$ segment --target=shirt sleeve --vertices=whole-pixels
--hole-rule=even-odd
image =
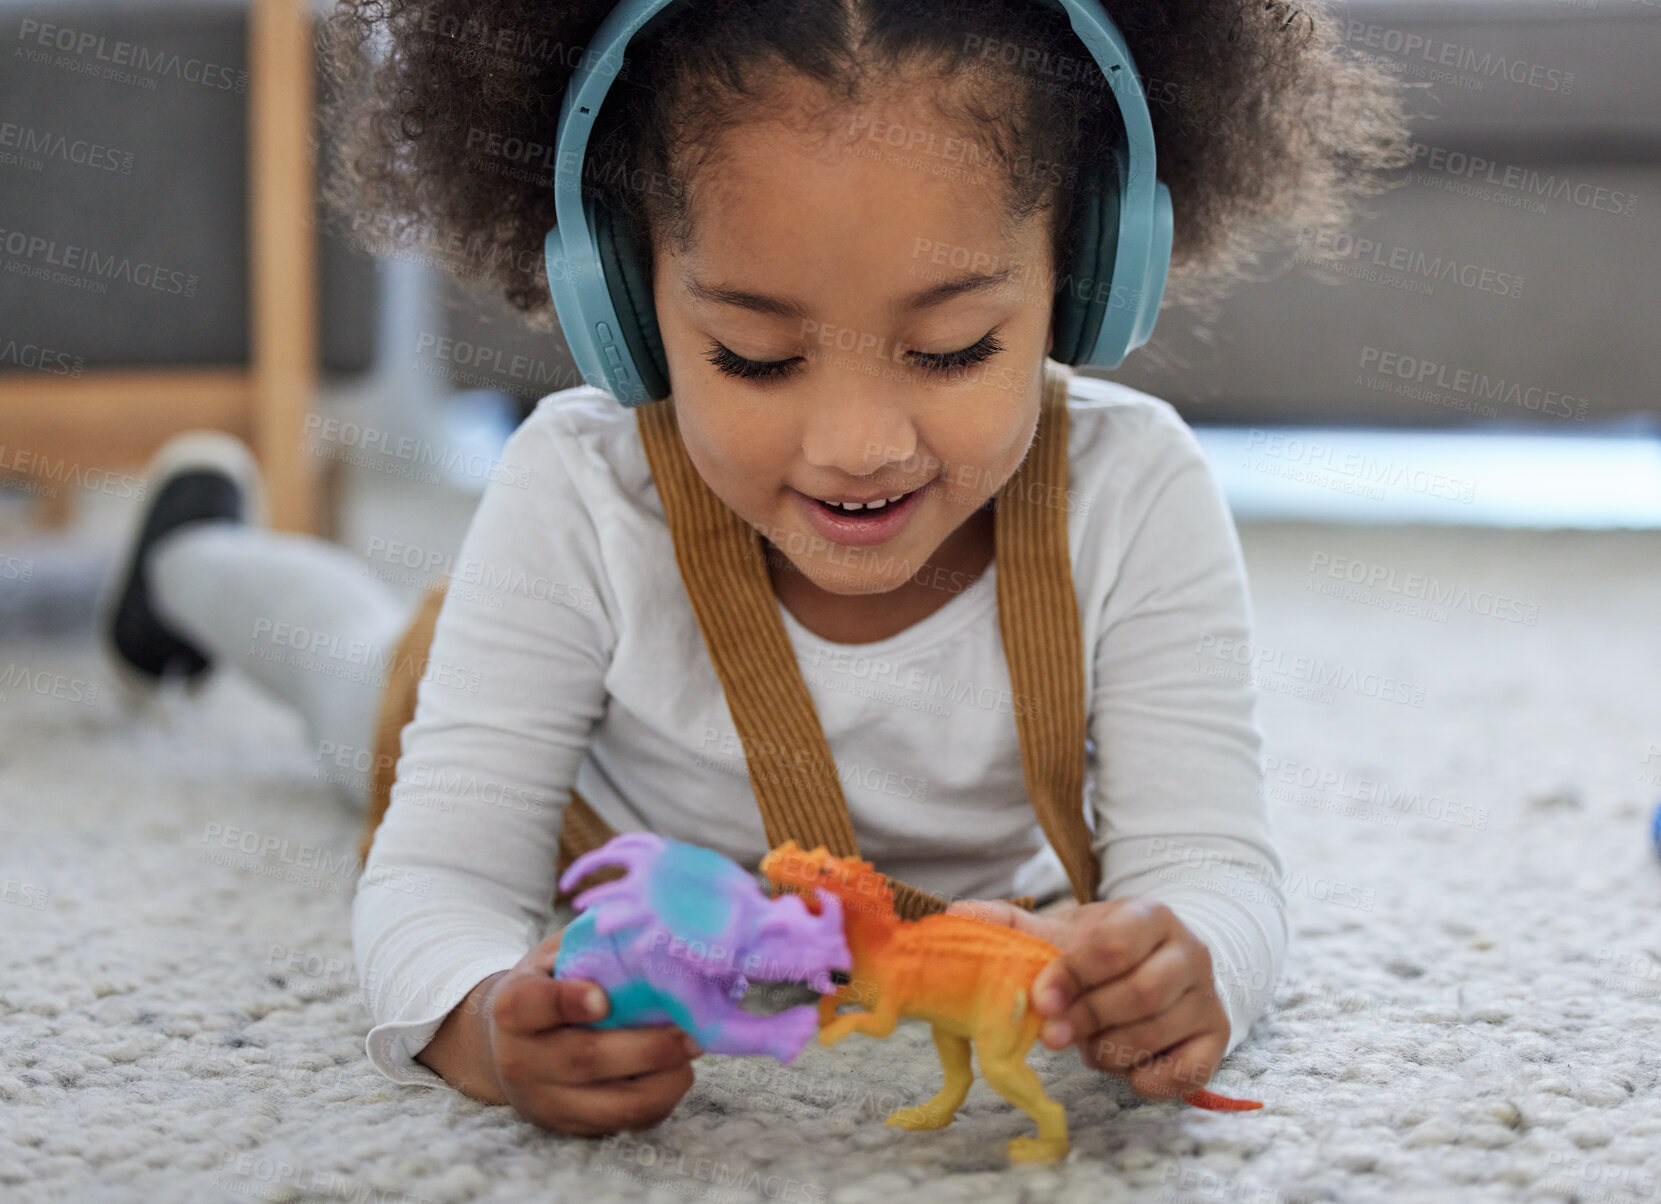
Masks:
[[[373,1021],[365,1047],[372,1064],[394,1082],[439,1086],[445,1080],[415,1060],[447,1015],[482,979],[515,965],[539,941],[552,909],[561,818],[580,763],[605,704],[604,675],[616,642],[600,585],[601,560],[597,533],[564,457],[582,453],[570,444],[555,413],[543,406],[509,438],[453,563],[411,722],[405,729],[390,803],[358,883],[351,916],[355,957],[365,1007]]]
[[[1217,991],[1228,1013],[1231,1031],[1225,1054],[1234,1050],[1270,1000],[1282,967],[1288,938],[1282,862],[1273,838],[1264,793],[1255,686],[1242,665],[1209,654],[1218,647],[1243,647],[1251,636],[1252,618],[1243,557],[1225,499],[1192,431],[1169,409],[1147,414],[1146,449],[1119,483],[1120,501],[1110,510],[1123,556],[1117,577],[1105,598],[1096,649],[1090,731],[1095,750],[1094,847],[1101,863],[1100,899],[1139,895],[1164,902],[1210,951]]]

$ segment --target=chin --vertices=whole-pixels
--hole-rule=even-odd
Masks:
[[[927,560],[926,556],[920,560],[908,555],[903,558],[879,548],[865,561],[854,559],[844,562],[839,559],[817,559],[806,566],[793,560],[798,571],[822,591],[845,597],[876,597],[899,590],[912,578]],[[837,557],[845,555],[839,550]]]
[[[851,580],[848,573],[838,574],[835,569],[830,569],[831,576],[824,580],[813,574],[808,574],[810,580],[825,592],[848,597],[874,596],[893,592],[901,587],[906,579],[890,582],[873,579]]]

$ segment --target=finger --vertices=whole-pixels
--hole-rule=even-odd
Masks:
[[[1004,900],[989,900],[971,899],[955,901],[946,909],[946,913],[1014,929],[1048,940],[1054,941],[1065,926],[1053,917],[1041,916]]]
[[[617,1080],[591,1085],[561,1087],[557,1094],[557,1111],[563,1131],[590,1136],[652,1128],[667,1117],[692,1085],[695,1076],[689,1063],[637,1078]]]
[[[978,899],[962,899],[951,902],[946,909],[946,914],[959,915],[1005,926],[1013,926],[1014,921],[1013,912],[1017,910],[1013,905],[1004,900]]]
[[[493,1015],[495,1025],[511,1035],[528,1036],[569,1025],[584,1024],[603,1017],[610,1008],[604,991],[596,983],[579,979],[556,979],[539,974],[522,974],[505,977],[495,999]]]
[[[1212,1031],[1196,1034],[1162,1051],[1151,1066],[1132,1072],[1128,1077],[1129,1085],[1140,1095],[1150,1098],[1165,1098],[1184,1095],[1200,1088],[1209,1081],[1222,1058],[1227,1040],[1226,1034]]]
[[[1061,1049],[1080,1038],[1096,1034],[1105,1029],[1148,1019],[1166,1011],[1194,984],[1198,977],[1185,945],[1167,940],[1131,971],[1104,985],[1085,990],[1063,1014],[1046,1022],[1040,1036],[1050,1049]]]
[[[1123,1074],[1140,1069],[1157,1057],[1160,1052],[1210,1028],[1214,1015],[1204,994],[1197,990],[1189,990],[1171,1007],[1157,1016],[1128,1025],[1113,1026],[1091,1035],[1082,1047],[1087,1062],[1111,1073]]]
[[[532,962],[536,969],[552,973],[564,932],[563,928],[541,940],[533,955]]]
[[[641,1075],[651,1075],[686,1065],[701,1052],[683,1029],[670,1025],[635,1028],[611,1029],[561,1028],[534,1039],[535,1073],[542,1082],[566,1085],[589,1085]]]
[[[1175,917],[1165,905],[1136,895],[1112,901],[1115,905],[1097,914],[1091,923],[1074,924],[1063,948],[1063,954],[1040,971],[1033,984],[1035,1008],[1046,1016],[1059,1016],[1088,989],[1109,982],[1138,965],[1174,931]]]

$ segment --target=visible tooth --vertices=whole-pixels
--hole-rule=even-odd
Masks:
[[[864,509],[881,509],[901,499],[907,495],[902,494],[889,498],[880,500],[870,503],[834,503],[837,507],[847,511],[858,511]]]

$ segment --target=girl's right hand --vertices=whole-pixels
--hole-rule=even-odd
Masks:
[[[552,972],[562,933],[555,933],[530,953],[497,984],[490,1014],[490,1046],[503,1096],[519,1113],[539,1126],[588,1137],[655,1126],[668,1116],[694,1082],[691,1061],[702,1053],[690,1036],[676,1025],[598,1030],[575,1027],[603,1017],[610,1006],[604,991],[591,981],[553,979]]]
[[[680,1027],[662,1026],[597,1030],[577,1027],[603,1017],[610,1006],[602,988],[585,980],[557,980],[551,976],[562,933],[554,933],[512,968],[478,985],[485,997],[469,1010],[472,996],[456,1011],[476,1016],[473,1056],[457,1055],[468,1061],[483,1059],[496,1088],[493,1102],[505,1102],[537,1126],[583,1137],[652,1128],[669,1115],[695,1080],[690,1062],[702,1052]],[[434,1066],[448,1080],[456,1082],[439,1064]]]

